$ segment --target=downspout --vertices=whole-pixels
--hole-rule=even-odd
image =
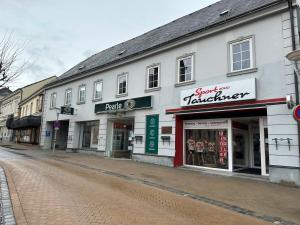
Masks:
[[[288,0],[288,4],[290,16],[291,33],[292,37],[292,50],[295,51],[296,49],[296,44],[295,29],[294,16],[293,5],[292,0]],[[295,65],[294,74],[294,78],[295,96],[296,100],[295,98],[296,105],[299,105],[299,86],[298,81],[299,83],[298,76],[298,72],[299,70],[297,61],[295,61],[294,63]],[[298,120],[297,124],[298,136],[298,140],[299,156],[300,154],[300,124]],[[299,40],[300,42],[300,31],[298,28]],[[299,18],[299,13],[297,9],[297,18]],[[300,156],[299,159],[300,161]],[[299,27],[299,24],[298,25]]]

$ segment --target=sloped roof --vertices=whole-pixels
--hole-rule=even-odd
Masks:
[[[57,83],[72,77],[78,76],[120,61],[159,47],[163,45],[209,28],[225,21],[233,19],[242,15],[247,14],[259,9],[284,2],[284,0],[223,0],[185,16],[132,39],[109,48],[94,55],[81,62],[60,76],[57,80],[52,83]],[[230,12],[222,17],[220,14],[227,10]]]

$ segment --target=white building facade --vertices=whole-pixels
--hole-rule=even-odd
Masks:
[[[298,127],[291,110],[286,106],[286,95],[295,96],[294,67],[284,56],[293,50],[290,13],[287,1],[241,1],[237,4],[245,5],[243,10],[231,0],[224,0],[211,6],[189,15],[136,38],[101,52],[82,62],[61,76],[58,81],[46,86],[41,137],[41,145],[46,149],[53,148],[54,127],[59,128],[57,132],[56,148],[78,151],[94,152],[110,157],[125,157],[140,161],[170,166],[183,166],[232,172],[256,174],[268,177],[273,182],[287,181],[300,185]],[[295,5],[294,10],[296,34],[294,40],[299,48],[299,40]],[[201,18],[209,13],[210,17],[203,26]],[[172,37],[172,33],[181,33],[178,37]],[[155,45],[165,37],[171,38]]]

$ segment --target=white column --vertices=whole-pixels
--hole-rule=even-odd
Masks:
[[[228,159],[229,171],[232,172],[233,172],[233,152],[232,135],[232,121],[230,118],[228,121]]]
[[[265,147],[265,142],[264,125],[264,119],[263,117],[259,117],[259,124],[260,140],[260,148],[261,164],[261,175],[265,176],[267,175],[266,168],[266,164]]]

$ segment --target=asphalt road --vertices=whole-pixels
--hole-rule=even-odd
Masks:
[[[234,212],[169,192],[119,177],[108,175],[98,172],[45,157],[26,156],[6,151],[0,148],[0,165],[5,169],[11,194],[12,201],[16,219],[18,225],[25,224],[39,225],[48,224],[73,224],[71,225],[81,224],[134,225],[132,224],[144,225],[166,225],[170,224],[191,225],[195,224],[208,225],[239,225],[272,224],[261,220]]]

